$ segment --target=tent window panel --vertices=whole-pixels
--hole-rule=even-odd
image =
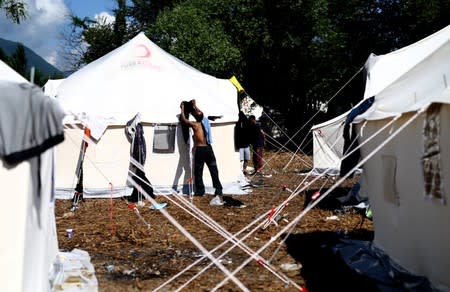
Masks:
[[[395,204],[399,205],[399,198],[396,183],[397,161],[396,156],[386,155],[382,155],[383,180],[383,187],[384,197],[386,201]]]
[[[167,126],[163,125],[156,125],[154,131],[153,148],[153,152],[156,153],[174,153],[175,151],[176,126],[172,125]]]
[[[441,104],[432,104],[427,110],[423,126],[423,144],[422,167],[424,182],[424,193],[425,197],[438,200],[445,204],[445,200],[443,192],[443,185],[440,148],[440,116]]]

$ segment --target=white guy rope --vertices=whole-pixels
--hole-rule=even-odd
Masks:
[[[250,256],[254,255],[254,251],[243,243],[243,240],[251,235],[249,235],[244,238],[240,240],[235,237],[237,236],[230,234],[227,230],[223,229],[227,234],[223,237],[226,239],[225,243],[232,240],[232,245],[227,251],[220,255],[217,259],[221,259],[225,255],[231,250],[235,248],[236,246],[240,248]],[[297,284],[284,275],[279,273],[269,264],[260,256],[254,259],[275,276],[281,280],[286,284],[291,283],[295,286]],[[201,271],[195,276],[191,280],[195,279],[198,276],[209,268],[213,264],[211,263]],[[219,227],[223,228],[218,223],[211,219],[211,223],[212,222]],[[178,197],[178,199],[182,200],[185,198]],[[209,217],[205,213],[204,216]],[[187,283],[184,284],[187,285]]]
[[[207,251],[207,249],[202,246],[200,242],[199,242],[170,215],[167,211],[163,209],[159,209],[160,212],[178,229],[195,245],[221,270],[227,275],[229,275],[234,283],[240,288],[244,291],[249,291],[237,278],[232,275],[230,275],[230,271],[225,267],[221,263],[215,259],[213,255]],[[146,198],[152,202],[153,205],[157,202],[141,188],[142,192]],[[128,179],[133,186],[140,188],[140,187],[129,174]],[[108,179],[98,167],[88,158],[88,160],[93,164],[97,171],[99,171],[109,183]],[[95,142],[91,138],[87,137],[83,133],[83,139],[86,139],[92,142]],[[143,221],[148,227],[148,223],[144,220]],[[140,215],[139,218],[143,219]],[[143,167],[142,165],[139,167]]]
[[[303,191],[311,184],[319,179],[325,175],[325,173],[315,177],[312,181],[308,183],[308,185],[300,189],[299,189],[303,184],[303,182],[299,184],[289,197],[289,198],[283,201],[283,203],[278,206],[277,207],[277,214],[282,211],[283,207],[291,200],[296,196]],[[342,161],[344,159],[356,151],[361,147],[370,141],[376,136],[387,128],[395,122],[401,115],[397,115],[399,116],[394,117],[391,121],[374,133],[366,140],[362,142],[359,146],[351,151],[341,158]],[[288,228],[288,232],[292,232],[291,231],[295,226],[293,225],[289,230]],[[353,172],[354,171],[350,171],[348,175]],[[284,239],[283,239],[281,243],[282,243],[286,240]],[[322,201],[321,197],[318,198]],[[266,214],[271,211],[269,211],[264,214]],[[303,180],[304,181],[305,181],[307,177]],[[357,168],[356,166],[355,171]]]
[[[194,212],[191,212],[182,206],[175,202],[172,197],[166,196],[166,198],[175,204],[183,210],[209,227],[225,238],[228,241],[232,241],[234,244],[233,248],[236,246],[240,247],[241,249],[249,255],[253,255],[254,251],[240,241],[233,235],[211,218],[205,213],[194,205],[186,200],[181,196],[174,196],[179,200],[187,207]],[[264,267],[267,269],[277,277],[286,283],[290,281],[286,276],[282,276],[277,273],[273,267],[265,265]],[[140,163],[131,157],[132,164],[138,164]],[[140,181],[150,186],[152,186],[147,182],[137,177]],[[258,261],[264,263],[264,259],[258,257]],[[128,171],[132,174],[135,174],[130,170]]]
[[[325,106],[329,104],[347,85],[364,69],[364,66],[362,66],[336,93],[324,104]],[[284,145],[288,145],[286,144],[291,140],[307,125],[315,118],[320,111],[319,109],[306,123],[304,123],[302,127],[293,134],[290,138]],[[300,145],[298,148],[302,147],[301,146],[301,143]]]
[[[421,109],[402,125],[392,134],[384,141],[373,150],[365,157],[355,166],[340,179],[328,190],[322,195],[318,198],[312,204],[307,207],[293,220],[289,223],[256,252],[259,254],[267,248],[275,239],[279,237],[292,227],[296,225],[304,216],[310,210],[314,207],[322,200],[333,190],[343,182],[348,176],[355,171],[373,156],[412,122],[425,111],[428,105]],[[244,267],[251,261],[251,258],[248,258],[237,268],[232,272],[233,275],[240,271]],[[212,291],[215,291],[228,281],[227,277],[214,287]]]
[[[202,260],[207,256],[203,255],[201,257],[174,276],[166,281],[155,289],[152,291],[158,291],[171,282],[202,261]],[[267,211],[266,213],[262,215],[257,219],[255,220],[250,224],[246,226],[236,233],[233,235],[236,237],[245,231],[250,227],[255,224],[262,219],[267,215]],[[227,243],[232,239],[230,238],[228,239],[217,246],[210,251],[212,253],[216,251]],[[242,238],[238,241],[242,241],[258,230],[260,225],[259,225]],[[222,258],[225,254],[223,254],[216,258],[218,259]]]
[[[236,246],[240,247],[241,249],[249,255],[251,255],[255,252],[250,248],[237,239],[234,235],[230,234],[226,229],[221,226],[200,209],[191,203],[186,200],[181,196],[174,196],[179,200],[186,206],[194,212],[191,212],[176,202],[171,197],[164,195],[169,200],[186,212],[206,225],[218,233],[225,238],[227,242],[231,240],[234,244],[232,248]],[[267,265],[262,265],[267,269],[273,274],[284,282],[289,284],[290,279],[283,275],[279,275],[274,268],[266,264]],[[258,262],[265,264],[264,259],[258,257]],[[152,186],[147,182],[137,177],[141,181],[146,184]],[[133,163],[139,163],[134,160]],[[134,174],[133,172],[129,170],[130,173]]]
[[[211,253],[193,236],[176,220],[163,208],[158,210],[184,235],[205,255],[223,272],[227,275],[227,279],[230,278],[238,287],[244,291],[250,291],[243,284],[240,280],[230,273],[230,271],[217,260],[212,253]],[[150,201],[153,204],[158,204],[148,193],[144,191],[143,193],[146,199]],[[128,175],[128,179],[134,187],[140,187],[132,177]]]
[[[284,149],[291,154],[292,154],[292,157],[296,157],[298,158],[309,167],[310,166],[308,162],[300,156],[297,155],[297,152],[293,152],[288,149],[277,140],[273,137],[267,134],[265,135],[270,138],[273,142],[271,144],[280,150],[280,149],[282,150]]]

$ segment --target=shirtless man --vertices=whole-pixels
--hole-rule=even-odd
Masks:
[[[205,194],[205,188],[202,176],[205,162],[207,164],[215,190],[215,195],[222,196],[222,186],[219,177],[216,159],[211,145],[212,141],[211,136],[211,130],[209,120],[205,117],[203,113],[196,105],[195,100],[192,100],[193,108],[193,115],[196,121],[191,121],[184,115],[184,103],[182,102],[180,106],[181,110],[180,117],[180,121],[193,129],[194,151],[194,181],[196,190],[194,194],[200,196]]]

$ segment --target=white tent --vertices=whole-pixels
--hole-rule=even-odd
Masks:
[[[390,255],[395,261],[415,274],[426,276],[439,289],[450,291],[450,235],[448,231],[450,219],[449,201],[450,171],[450,91],[448,83],[450,79],[450,25],[434,34],[409,46],[385,55],[377,56],[371,55],[366,64],[368,72],[366,84],[365,99],[375,95],[374,104],[357,118],[361,133],[360,143],[396,117],[400,116],[396,122],[361,149],[362,157],[367,157],[375,147],[382,144],[406,122],[429,105],[434,104],[416,118],[402,131],[364,164],[364,182],[362,193],[369,196],[374,215],[375,243]]]
[[[56,97],[58,95],[58,91],[57,90],[59,86],[65,79],[49,79],[43,87],[44,91],[44,93],[48,96],[52,97]]]
[[[326,172],[332,174],[339,174],[340,165],[343,154],[344,141],[343,138],[343,132],[345,120],[348,113],[348,112],[324,122],[313,126],[311,130],[313,137],[313,157],[314,171],[318,173]]]
[[[11,68],[1,60],[0,61],[0,80],[5,81],[18,82],[18,83],[22,82],[26,82],[27,83],[28,81],[18,73]]]
[[[145,164],[145,173],[154,186],[181,188],[192,176],[190,165],[189,146],[183,141],[178,121],[181,102],[196,99],[199,108],[208,116],[222,116],[212,123],[213,147],[217,159],[219,174],[225,193],[235,192],[240,190],[228,188],[235,185],[240,175],[239,154],[234,150],[233,133],[234,124],[238,117],[237,90],[229,80],[219,79],[203,73],[188,65],[161,49],[149,40],[144,34],[140,33],[130,41],[71,75],[58,88],[58,98],[67,112],[72,113],[79,118],[85,117],[86,124],[101,138],[98,143],[89,145],[84,163],[84,189],[86,194],[109,194],[111,182],[115,192],[124,193],[130,158],[130,145],[125,135],[124,125],[138,113],[140,113],[147,145],[147,160]],[[70,138],[57,149],[57,171],[56,186],[60,195],[72,191],[74,187],[74,175],[78,157],[82,131],[78,129],[69,129],[65,132]],[[162,153],[154,149],[155,133],[162,137],[171,133],[171,127],[176,128],[174,150]],[[204,169],[204,178],[207,189],[211,184],[208,171]],[[107,129],[101,137],[105,124]]]
[[[48,149],[20,162],[13,163],[10,158],[12,149],[22,149],[24,143],[17,143],[22,138],[27,140],[40,134],[24,126],[26,118],[36,126],[36,120],[47,120],[47,111],[37,111],[29,106],[30,98],[48,109],[52,105],[44,100],[50,99],[45,96],[39,88],[34,87],[0,60],[0,103],[3,110],[10,114],[0,114],[0,183],[2,187],[3,202],[0,206],[0,232],[2,236],[0,243],[0,291],[49,291],[49,279],[48,275],[52,262],[58,251],[55,220],[54,216],[53,159],[53,148]],[[62,110],[60,117],[59,124],[62,135]]]

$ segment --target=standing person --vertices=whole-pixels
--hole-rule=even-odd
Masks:
[[[240,162],[243,163],[243,173],[247,175],[247,169],[248,163],[250,159],[250,147],[249,147],[251,140],[250,126],[249,121],[244,113],[241,110],[239,113],[239,118],[235,126],[235,147],[239,152],[240,158]]]
[[[190,120],[186,117],[184,112],[185,102],[182,102],[180,106],[181,110],[180,117],[180,121],[193,129],[194,151],[194,181],[196,190],[195,195],[200,196],[205,194],[205,188],[202,176],[205,162],[208,167],[211,176],[216,197],[210,202],[219,205],[223,205],[222,194],[222,186],[219,177],[216,159],[211,144],[212,142],[211,129],[209,121],[204,115],[202,111],[196,106],[195,100],[191,100],[193,110],[192,114],[195,118],[195,122]]]
[[[255,170],[255,173],[261,173],[261,170],[263,166],[263,151],[265,144],[265,132],[262,130],[260,125],[258,124],[254,115],[251,115],[249,118],[250,123],[252,126],[252,142],[251,142],[253,149],[254,153],[253,154],[253,162]]]

